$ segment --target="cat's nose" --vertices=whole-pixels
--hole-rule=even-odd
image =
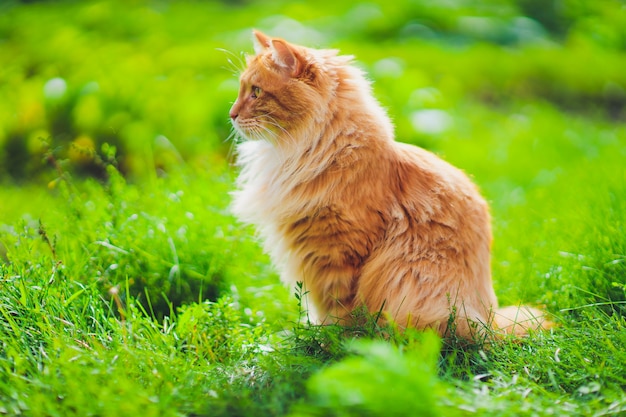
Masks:
[[[232,121],[235,121],[237,118],[239,114],[240,107],[239,102],[239,100],[236,100],[235,103],[234,102],[231,108],[230,107],[229,115]]]

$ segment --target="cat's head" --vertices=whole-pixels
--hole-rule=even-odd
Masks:
[[[247,68],[241,73],[239,94],[230,111],[230,117],[234,127],[240,135],[247,139],[254,140],[263,139],[278,143],[289,141],[297,141],[298,132],[308,129],[315,124],[323,123],[329,108],[329,101],[337,84],[331,62],[336,56],[336,51],[312,49],[292,44],[282,39],[269,37],[259,31],[254,31],[255,47],[256,55],[247,58]]]

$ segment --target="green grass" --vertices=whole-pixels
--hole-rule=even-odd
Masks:
[[[569,0],[567,9],[533,7],[534,1],[425,3],[420,1],[358,5],[338,1],[232,4],[213,2],[102,2],[6,2],[0,8],[0,115],[0,415],[55,416],[471,416],[593,416],[626,414],[626,133],[623,10],[601,0],[585,6]],[[227,112],[238,87],[227,60],[236,61],[240,50],[251,51],[249,30],[252,26],[302,37],[355,54],[373,78],[375,91],[394,119],[399,139],[429,148],[472,175],[491,204],[494,229],[493,270],[495,287],[502,304],[542,304],[560,325],[523,341],[507,340],[470,346],[423,332],[400,333],[371,323],[352,329],[308,326],[298,296],[284,288],[255,240],[253,230],[240,226],[227,210],[234,179]],[[424,131],[415,122],[423,109],[444,111],[448,124],[439,131]],[[56,98],[44,95],[44,85],[56,77],[66,81],[66,94]],[[312,30],[303,32],[284,16],[300,21]],[[523,14],[533,17],[535,23],[517,19]],[[215,48],[234,50],[234,57]]]

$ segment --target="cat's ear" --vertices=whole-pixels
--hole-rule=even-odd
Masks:
[[[272,53],[272,58],[276,64],[280,67],[290,76],[294,77],[300,74],[303,65],[301,56],[295,48],[285,41],[280,39],[272,39],[270,42]]]
[[[253,29],[254,41],[254,48],[257,55],[258,55],[270,50],[272,54],[272,60],[288,75],[294,77],[300,74],[302,68],[304,67],[301,56],[297,50],[292,45],[281,39],[273,39],[259,31]]]
[[[271,42],[271,38],[259,31],[253,29],[253,34],[254,48],[256,55],[260,54],[266,51],[270,46]]]

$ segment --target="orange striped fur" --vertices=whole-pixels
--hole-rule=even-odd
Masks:
[[[337,55],[337,51],[311,49],[254,32],[257,54],[248,59],[247,67],[241,75],[239,94],[230,111],[233,126],[242,140],[237,147],[240,173],[232,207],[241,221],[255,225],[284,282],[291,287],[301,281],[308,294],[308,310],[316,322],[323,323],[350,321],[353,309],[364,306],[371,312],[384,311],[386,317],[403,326],[430,327],[445,336],[452,313],[457,335],[471,339],[475,331],[494,325],[510,333],[523,334],[530,327],[541,327],[543,319],[539,311],[520,308],[502,310],[504,317],[499,314],[490,273],[491,226],[488,205],[465,173],[425,150],[395,141],[390,119],[373,96],[370,85],[361,70],[351,64],[351,57]]]

